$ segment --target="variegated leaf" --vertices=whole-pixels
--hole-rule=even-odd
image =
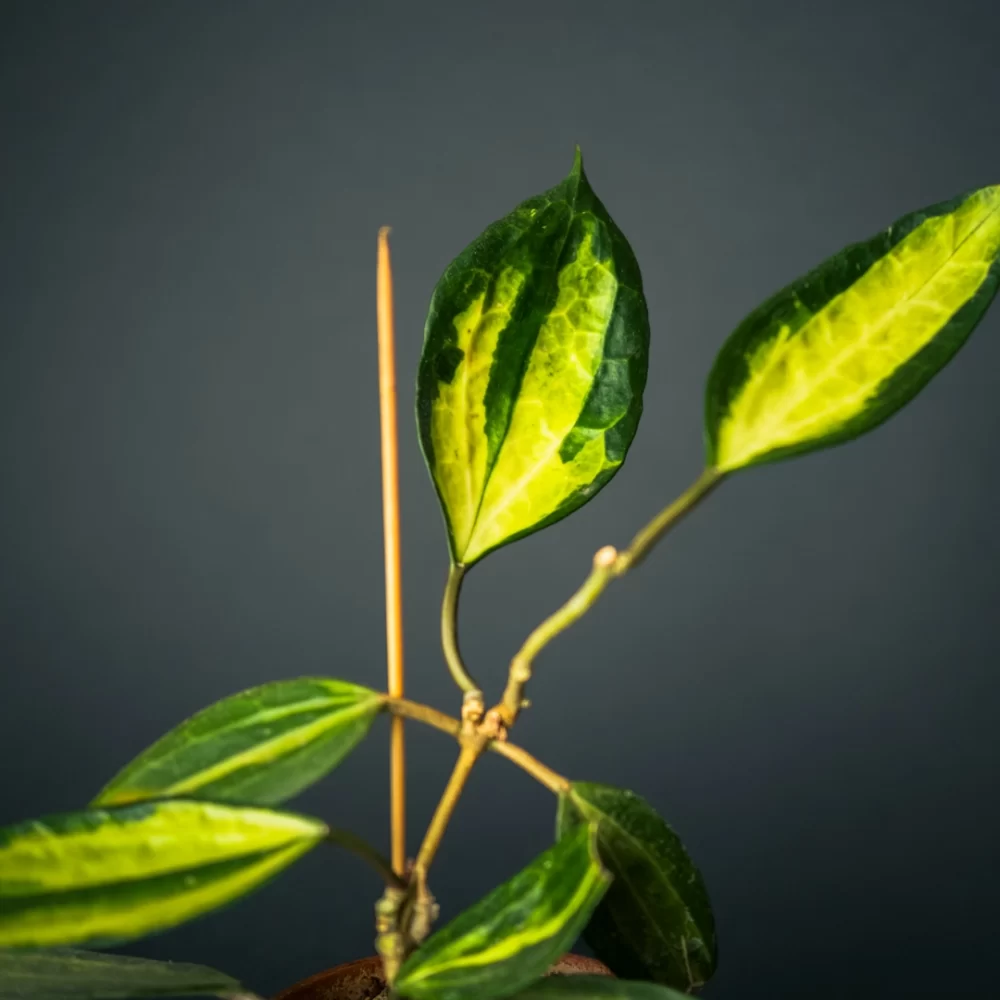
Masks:
[[[94,800],[94,806],[116,805],[148,799],[184,796],[257,805],[275,805],[297,794],[334,768],[366,735],[376,714],[384,707],[385,696],[367,688],[334,679],[301,678],[258,686],[220,701],[191,717],[151,746],[119,773]]]
[[[647,802],[632,792],[595,783],[574,782],[558,802],[557,836],[562,837],[582,824],[599,823],[598,845],[602,861],[615,881],[594,912],[583,935],[596,954],[617,976],[648,980],[687,991],[707,982],[716,967],[717,949],[714,919],[703,879],[677,835]]]
[[[982,317],[1000,286],[1000,186],[991,186],[905,216],[880,235],[846,249],[771,298],[746,318],[722,348],[709,377],[706,400],[708,462],[723,472],[831,445],[856,437],[883,422],[916,395],[958,350]]]
[[[597,856],[594,827],[583,826],[570,833],[509,881],[503,884],[433,935],[403,964],[394,986],[399,994],[419,1000],[492,1000],[512,994],[538,978],[573,944],[593,909],[604,894],[610,881]]]
[[[216,970],[193,964],[157,961],[120,955],[65,949],[12,951],[0,949],[0,1000],[145,1000],[149,998],[204,996],[250,1000],[255,996],[243,990],[238,981]]]
[[[59,815],[0,829],[0,947],[36,947],[113,944],[171,927],[232,901],[264,883],[322,840],[328,832],[323,822],[293,814],[196,801],[170,800]]]
[[[457,564],[471,565],[489,551],[562,518],[589,500],[621,466],[638,424],[647,370],[649,325],[638,265],[629,245],[589,185],[578,149],[573,169],[561,184],[521,205],[486,230],[446,270],[434,292],[427,320],[417,388],[417,415],[422,448],[444,511],[452,557]]]

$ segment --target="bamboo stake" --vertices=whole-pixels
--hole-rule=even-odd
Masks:
[[[377,310],[383,509],[385,564],[387,662],[388,670],[388,691],[391,698],[402,698],[404,694],[398,458],[398,434],[392,281],[388,239],[389,227],[382,227],[378,234],[377,281]],[[404,878],[406,869],[405,822],[405,751],[403,719],[395,715],[391,721],[390,749],[391,837],[391,863],[397,875]]]

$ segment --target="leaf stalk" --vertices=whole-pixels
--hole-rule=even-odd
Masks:
[[[426,885],[427,871],[436,854],[473,766],[487,746],[488,739],[479,735],[464,741],[457,761],[427,830],[413,866],[412,876],[420,893]]]
[[[524,704],[524,691],[531,678],[535,658],[553,639],[582,617],[595,603],[611,581],[625,574],[640,563],[667,532],[687,513],[722,481],[724,474],[709,466],[684,493],[664,509],[636,534],[628,548],[620,552],[612,546],[605,546],[595,554],[591,572],[580,587],[565,604],[539,625],[529,636],[511,662],[507,683],[502,700],[496,708],[506,726],[512,726]]]
[[[441,615],[441,638],[443,651],[448,669],[457,686],[466,694],[480,694],[479,686],[468,672],[459,649],[457,616],[458,602],[462,584],[467,568],[459,563],[451,563],[443,597]]]
[[[394,872],[391,863],[378,851],[362,838],[348,831],[334,828],[330,828],[325,840],[347,850],[364,861],[372,867],[388,886],[398,889],[404,889],[407,883]]]

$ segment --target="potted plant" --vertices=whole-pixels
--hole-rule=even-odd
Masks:
[[[407,700],[403,693],[391,283],[386,232],[380,233],[378,271],[389,679],[386,692],[323,676],[279,681],[227,697],[182,723],[121,770],[82,810],[0,829],[0,997],[128,998],[175,994],[246,995],[235,979],[210,969],[115,956],[99,949],[165,929],[238,899],[324,841],[342,846],[373,866],[386,883],[374,910],[377,956],[290,986],[282,1000],[369,1000],[385,990],[415,1000],[477,1000],[620,997],[673,1000],[702,986],[716,969],[717,947],[712,909],[701,875],[672,828],[633,792],[562,776],[512,740],[540,655],[702,499],[738,470],[842,443],[875,428],[910,400],[951,358],[983,317],[1000,283],[1000,186],[985,187],[907,215],[876,236],[846,248],[765,301],[724,342],[708,378],[705,411],[706,464],[689,489],[642,527],[624,549],[602,546],[580,588],[531,633],[512,658],[502,695],[490,703],[463,660],[458,643],[458,599],[466,572],[489,553],[573,513],[609,482],[626,457],[641,415],[650,333],[639,267],[627,241],[591,188],[578,151],[567,179],[490,226],[447,267],[432,296],[416,383],[419,441],[442,508],[451,560],[441,614],[443,658],[462,695],[456,716]],[[485,752],[501,755],[553,792],[557,835],[532,863],[463,913],[439,921],[431,866],[468,775]],[[338,765],[383,714],[391,719],[393,823],[390,858],[350,833],[283,806]],[[458,759],[417,853],[409,859],[404,842],[404,719],[438,730],[459,742]],[[582,932],[600,961],[563,957]]]

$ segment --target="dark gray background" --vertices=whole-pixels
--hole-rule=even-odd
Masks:
[[[128,758],[186,715],[219,697],[265,680],[323,672],[378,686],[384,669],[374,294],[375,232],[392,224],[401,380],[406,635],[410,694],[455,712],[458,703],[439,657],[436,613],[447,560],[441,521],[412,429],[412,385],[431,288],[450,259],[494,218],[564,177],[579,141],[592,183],[633,244],[644,273],[654,333],[645,415],[626,467],[594,502],[566,522],[493,555],[470,576],[461,623],[468,659],[497,692],[507,660],[529,629],[576,587],[598,545],[623,542],[700,469],[702,382],[724,336],[762,298],[848,242],[873,234],[902,213],[1000,179],[998,9],[996,3],[481,3],[35,2],[3,5],[0,32],[0,316],[0,823],[82,805]],[[904,413],[856,444],[736,476],[544,657],[517,739],[567,775],[634,787],[670,819],[703,869],[717,910],[722,954],[711,998],[896,997],[993,993],[997,952],[997,658],[1000,306],[949,368]],[[375,877],[334,851],[320,851],[238,906],[127,950],[221,966],[263,992],[371,951]],[[554,810],[549,794],[503,761],[487,759],[475,775],[432,876],[447,917],[516,870],[550,841]],[[386,725],[299,806],[386,843]],[[411,843],[415,845],[456,752],[447,738],[411,727]]]

